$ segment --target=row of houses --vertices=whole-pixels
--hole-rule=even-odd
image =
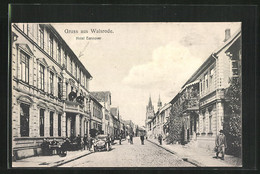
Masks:
[[[169,124],[172,117],[179,117],[181,121],[180,131],[182,132],[181,143],[183,144],[196,141],[197,145],[204,148],[213,149],[215,141],[215,138],[218,133],[223,128],[225,113],[226,115],[225,108],[227,101],[225,95],[225,91],[230,85],[230,79],[239,79],[241,76],[241,59],[242,55],[241,50],[242,50],[241,39],[241,28],[231,36],[230,29],[225,29],[225,38],[222,45],[213,52],[206,60],[183,85],[179,92],[173,97],[171,101],[163,106],[161,104],[160,97],[158,103],[158,111],[155,112],[150,97],[146,110],[146,129],[148,137],[156,137],[156,135],[161,134],[167,137],[169,134],[171,128]]]
[[[10,58],[11,68],[11,114],[10,120],[11,126],[12,148],[12,154],[15,159],[41,154],[41,150],[40,146],[44,138],[53,139],[60,141],[67,137],[72,138],[78,136],[94,136],[99,133],[106,134],[110,134],[113,138],[117,138],[120,134],[124,137],[127,132],[127,126],[122,119],[119,111],[119,107],[111,107],[111,93],[108,91],[101,91],[93,92],[89,91],[89,82],[92,78],[91,75],[71,49],[52,25],[48,24],[24,23],[15,23],[11,25],[11,54]]]

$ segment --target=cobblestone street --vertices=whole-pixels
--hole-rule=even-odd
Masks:
[[[184,161],[177,156],[172,154],[161,148],[149,142],[145,141],[145,145],[141,145],[140,140],[137,136],[134,140],[134,144],[132,145],[125,141],[122,142],[122,145],[114,144],[112,150],[108,152],[104,151],[105,152],[96,152],[79,159],[66,164],[59,166],[62,167],[196,167],[189,163]]]

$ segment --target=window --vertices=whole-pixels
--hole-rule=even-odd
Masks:
[[[61,99],[62,95],[62,82],[61,78],[58,78],[58,98]]]
[[[70,59],[70,66],[71,73],[72,75],[73,71],[72,59]]]
[[[204,78],[205,80],[205,89],[208,88],[208,74],[205,74]]]
[[[29,56],[28,56],[23,52],[21,50],[20,54],[20,58],[21,62],[20,61],[21,65],[21,80],[27,83],[29,83]]]
[[[76,80],[77,78],[77,65],[75,63],[75,75],[74,73]]]
[[[45,110],[44,109],[40,109],[40,136],[44,136],[44,112]]]
[[[25,104],[22,103],[20,106],[20,133],[21,137],[28,137],[29,135],[29,105]]]
[[[200,80],[200,90],[202,93],[202,80]]]
[[[22,24],[22,31],[27,35],[29,35],[29,24]]]
[[[210,71],[210,76],[212,77],[214,74],[215,72],[213,67]]]
[[[53,38],[50,34],[49,42],[50,52],[50,56],[53,57]]]
[[[203,113],[203,133],[207,132],[206,131],[205,116],[205,113]]]
[[[234,76],[238,76],[239,75],[238,70],[238,61],[236,60],[232,60],[232,75]]]
[[[39,27],[40,41],[40,46],[43,50],[44,48],[44,30],[42,26]]]
[[[209,132],[212,132],[212,111],[209,111]]]
[[[40,64],[40,74],[39,78],[40,84],[40,89],[43,90],[44,90],[44,71],[45,67],[44,66]]]
[[[54,112],[50,111],[50,136],[53,136],[53,116]]]
[[[58,114],[58,136],[61,136],[61,114]]]
[[[30,33],[30,28],[28,23],[27,25],[27,33],[28,37]]]
[[[68,83],[66,83],[66,100],[68,97]]]
[[[53,72],[50,72],[50,94],[52,94],[53,96],[54,92],[54,86],[53,82],[54,74]]]
[[[64,51],[64,65],[66,69],[67,67],[67,55]]]
[[[59,44],[57,44],[57,55],[58,63],[61,64],[61,48]]]

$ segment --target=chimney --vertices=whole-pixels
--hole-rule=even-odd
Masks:
[[[225,37],[224,42],[228,40],[231,36],[231,33],[229,28],[225,30]]]

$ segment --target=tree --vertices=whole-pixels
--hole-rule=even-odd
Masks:
[[[225,114],[224,123],[223,127],[226,135],[228,148],[227,149],[227,153],[230,154],[237,156],[241,156],[242,146],[242,125],[241,104],[241,83],[240,79],[236,78],[232,78],[230,81],[230,86],[226,90],[226,95],[225,93],[226,98],[225,109]]]
[[[180,116],[181,112],[180,113],[180,108],[177,107],[177,108],[172,107],[171,110],[169,118],[170,119],[169,124],[169,133],[167,137],[166,136],[166,140],[168,144],[172,143],[181,142],[182,138],[182,121]]]

